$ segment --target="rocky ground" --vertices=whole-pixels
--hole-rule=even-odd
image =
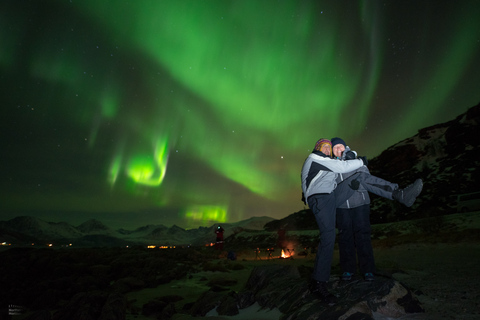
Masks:
[[[382,272],[391,272],[394,278],[404,284],[415,293],[426,311],[424,315],[420,315],[414,319],[480,319],[480,281],[478,275],[478,267],[480,263],[480,243],[459,242],[461,243],[431,243],[421,244],[415,243],[396,246],[389,248],[375,248],[375,253],[377,268]]]
[[[413,243],[389,247],[378,246],[374,248],[378,273],[392,276],[414,292],[424,308],[426,312],[407,316],[402,319],[423,319],[428,320],[455,319],[471,320],[480,318],[480,280],[478,276],[478,267],[480,263],[480,243],[461,242],[457,243],[427,243],[423,244]],[[296,257],[292,259],[266,259],[262,255],[262,260],[255,260],[255,253],[249,253],[239,257],[239,263],[245,266],[245,269],[226,273],[210,271],[193,274],[190,279],[183,279],[151,289],[130,293],[128,298],[134,301],[139,306],[156,296],[169,295],[173,294],[182,296],[186,299],[179,302],[177,308],[181,309],[183,305],[196,299],[208,288],[207,283],[211,281],[223,282],[227,281],[236,282],[230,288],[237,291],[242,289],[248,278],[253,267],[258,265],[279,263],[286,264],[313,266],[313,257]],[[279,319],[281,313],[277,310],[263,310],[257,305],[242,311],[238,316],[218,316],[213,319]],[[338,261],[338,250],[334,257],[333,277],[339,274]],[[177,314],[173,319],[185,320],[194,318],[187,315]],[[148,319],[150,318],[130,314],[126,319]],[[386,319],[377,314],[377,319]],[[209,315],[214,316],[215,311]]]

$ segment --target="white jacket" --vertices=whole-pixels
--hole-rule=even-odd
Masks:
[[[314,150],[307,158],[303,164],[301,176],[302,184],[302,188],[305,199],[312,195],[322,193],[330,193],[337,187],[336,178],[338,173],[344,173],[356,170],[363,166],[363,161],[359,159],[349,160],[345,161],[331,158],[318,151]]]

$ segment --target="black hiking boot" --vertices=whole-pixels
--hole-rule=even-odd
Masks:
[[[403,204],[407,207],[411,207],[415,201],[417,196],[421,193],[423,187],[423,183],[421,179],[418,179],[412,184],[403,189],[400,189],[394,190],[392,194],[392,198]]]
[[[326,303],[331,306],[335,305],[338,301],[337,297],[332,294],[328,291],[327,284],[327,282],[324,282],[312,280],[309,286],[309,289],[311,293],[312,294],[319,298]]]

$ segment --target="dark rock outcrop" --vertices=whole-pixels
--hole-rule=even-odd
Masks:
[[[454,213],[457,209],[456,195],[480,191],[480,186],[477,182],[480,178],[480,161],[478,157],[478,149],[480,145],[480,103],[452,120],[444,123],[425,128],[419,130],[417,134],[390,147],[379,155],[369,161],[369,167],[371,174],[399,184],[403,188],[418,178],[422,178],[424,182],[423,190],[412,207],[407,208],[395,202],[371,194],[372,206],[371,224],[391,222],[438,216]]]
[[[111,293],[107,298],[106,302],[102,308],[99,320],[117,320],[126,318],[126,309],[127,301],[126,297],[122,294],[116,293]]]
[[[271,265],[254,268],[244,290],[238,293],[237,302],[242,309],[256,302],[264,308],[277,308],[284,314],[283,319],[303,319],[373,319],[373,313],[379,313],[387,317],[396,318],[408,314],[425,312],[419,302],[411,291],[400,283],[388,277],[378,276],[372,283],[361,280],[355,280],[348,282],[341,282],[333,278],[330,284],[330,290],[339,298],[339,302],[334,306],[327,305],[310,294],[307,285],[308,279],[303,277],[296,267],[290,266]]]

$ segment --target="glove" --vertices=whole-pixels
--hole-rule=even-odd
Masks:
[[[358,190],[360,185],[360,182],[356,179],[354,179],[351,181],[351,185],[350,183],[349,187],[354,190]]]
[[[350,151],[346,152],[345,156],[345,160],[349,160],[356,159],[356,153],[353,151]]]
[[[362,160],[364,165],[367,166],[368,166],[368,161],[366,156],[361,156],[357,158]]]

